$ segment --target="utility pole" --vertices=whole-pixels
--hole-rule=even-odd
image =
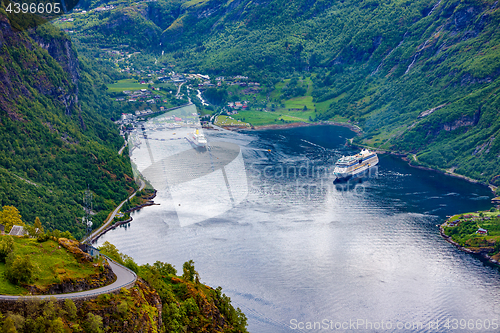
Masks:
[[[85,239],[89,242],[88,237],[89,237],[91,232],[92,232],[92,218],[91,214],[92,208],[92,193],[89,189],[89,187],[88,187],[84,194],[83,198],[84,208],[85,214],[82,220],[86,227],[86,235]]]

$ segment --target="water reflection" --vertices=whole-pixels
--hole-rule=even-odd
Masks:
[[[325,126],[275,131],[254,132],[244,135],[238,133],[216,132],[205,133],[210,141],[232,142],[240,147],[248,173],[248,194],[239,204],[217,216],[182,228],[177,221],[178,210],[169,194],[158,193],[155,202],[162,203],[134,213],[131,228],[117,228],[99,239],[99,243],[110,241],[141,264],[158,260],[171,263],[178,268],[186,261],[193,259],[204,283],[215,287],[220,285],[236,306],[240,307],[249,319],[249,331],[263,333],[298,332],[290,325],[294,319],[298,322],[321,322],[325,319],[334,323],[361,320],[365,323],[391,322],[393,329],[377,330],[363,327],[352,331],[371,332],[412,332],[416,330],[398,330],[396,325],[417,322],[427,325],[439,321],[439,329],[421,329],[420,332],[450,332],[441,323],[455,319],[493,320],[500,314],[500,287],[498,271],[443,241],[436,226],[449,214],[489,208],[491,194],[487,188],[435,173],[409,167],[406,162],[389,155],[381,155],[377,172],[360,183],[334,184],[329,172],[322,171],[332,166],[340,156],[355,153],[353,149],[343,145],[350,132],[342,128]],[[307,330],[314,333],[327,330]]]
[[[364,183],[372,179],[378,179],[379,175],[378,170],[378,164],[348,179],[344,180],[340,179],[336,179],[333,181],[335,188],[338,192],[342,192],[353,191],[363,193],[366,189]]]

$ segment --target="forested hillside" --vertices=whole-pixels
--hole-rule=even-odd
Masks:
[[[13,33],[4,15],[1,21],[1,86],[0,104],[2,110],[0,174],[4,191],[0,204],[17,206],[26,220],[34,220],[37,213],[44,224],[77,232],[82,229],[75,221],[81,214],[81,195],[87,184],[96,194],[97,221],[102,220],[107,209],[126,195],[125,190],[133,185],[126,158],[118,157],[115,152],[122,143],[114,126],[106,119],[116,115],[119,106],[106,97],[104,84],[127,75],[114,70],[116,64],[103,62],[99,55],[115,48],[140,53],[143,59],[151,58],[151,66],[168,66],[178,71],[207,73],[214,75],[245,75],[261,84],[258,97],[263,99],[263,106],[273,111],[273,105],[288,105],[285,101],[306,93],[311,100],[304,109],[312,120],[339,119],[360,125],[364,133],[355,142],[410,153],[414,163],[449,170],[498,185],[500,147],[499,86],[500,64],[500,11],[496,0],[345,1],[341,2],[301,0],[232,1],[198,0],[160,0],[152,2],[115,1],[111,2],[86,1],[80,4],[85,10],[112,3],[113,9],[103,11],[75,12],[73,24],[66,24],[73,40],[47,25],[22,33]],[[87,55],[101,62],[97,68],[81,55]],[[150,66],[136,59],[134,66],[138,69]],[[73,45],[77,45],[81,56],[78,60]]]
[[[12,28],[4,10],[0,9],[0,181],[1,187],[0,206],[11,205],[18,208],[24,220],[33,223],[38,216],[46,229],[70,230],[77,238],[83,235],[85,228],[80,222],[84,213],[82,205],[84,191],[88,188],[94,193],[94,223],[101,223],[114,205],[127,197],[127,190],[131,191],[136,186],[131,178],[132,174],[128,158],[119,156],[117,152],[123,143],[117,128],[108,118],[108,113],[114,105],[105,94],[104,80],[99,73],[95,72],[87,60],[78,58],[69,38],[50,25],[43,25],[31,30],[19,32]]]
[[[310,77],[314,83],[311,95],[317,112],[316,119],[327,120],[336,116],[361,126],[365,134],[359,141],[366,144],[415,154],[415,163],[452,170],[486,182],[496,183],[494,177],[500,174],[500,169],[497,163],[500,152],[500,124],[498,114],[499,103],[498,96],[500,68],[500,10],[496,0],[432,0],[398,1],[367,0],[363,1],[267,0],[260,1],[240,0],[227,1],[205,0],[162,0],[153,2],[127,3],[114,2],[117,9],[93,15],[74,37],[88,45],[96,45],[96,40],[117,46],[124,45],[156,55],[159,61],[172,65],[178,71],[211,73],[217,75],[242,74],[262,83],[269,102],[280,103],[289,96],[273,92],[280,80],[292,77]]]

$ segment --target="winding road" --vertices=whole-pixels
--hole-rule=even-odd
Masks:
[[[92,298],[102,294],[107,294],[124,288],[129,289],[134,285],[137,279],[136,273],[125,267],[113,261],[108,258],[108,262],[112,270],[115,274],[117,278],[116,281],[109,285],[95,289],[78,292],[64,294],[48,295],[22,296],[0,295],[0,301],[16,301],[20,299],[34,299],[32,298],[44,299],[53,297],[59,300],[62,299],[79,299]]]
[[[123,151],[127,145],[128,143],[125,139],[125,142],[123,146],[121,148],[118,153],[120,156],[123,152]]]
[[[95,289],[72,293],[51,295],[20,296],[8,295],[0,295],[0,301],[16,301],[20,299],[29,299],[33,298],[44,299],[53,297],[57,299],[82,299],[95,297],[101,294],[105,294],[120,290],[122,288],[131,288],[135,283],[137,279],[136,273],[129,269],[117,263],[108,257],[105,256],[112,270],[117,277],[116,281],[109,285]],[[140,178],[140,188],[117,206],[104,224],[89,235],[82,243],[88,240],[92,241],[95,238],[99,237],[101,232],[110,224],[118,212],[126,201],[131,199],[135,196],[137,192],[142,190],[146,185],[144,181]],[[128,143],[125,143],[123,147],[120,149],[119,154],[121,154]]]
[[[176,93],[176,98],[180,98],[180,92],[182,85],[186,82],[182,82],[178,87],[177,94]]]
[[[135,196],[138,191],[140,191],[145,188],[146,184],[145,183],[142,179],[139,179],[139,180],[141,184],[139,189],[128,197],[129,198],[125,200],[118,205],[115,209],[110,216],[107,221],[104,222],[102,226],[95,230],[87,237],[81,242],[84,243],[88,241],[91,242],[99,237],[104,229],[110,225],[114,218],[126,201],[131,199]]]

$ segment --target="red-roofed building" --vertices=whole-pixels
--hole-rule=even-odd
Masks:
[[[475,232],[478,234],[487,234],[488,231],[486,229],[480,228]]]

